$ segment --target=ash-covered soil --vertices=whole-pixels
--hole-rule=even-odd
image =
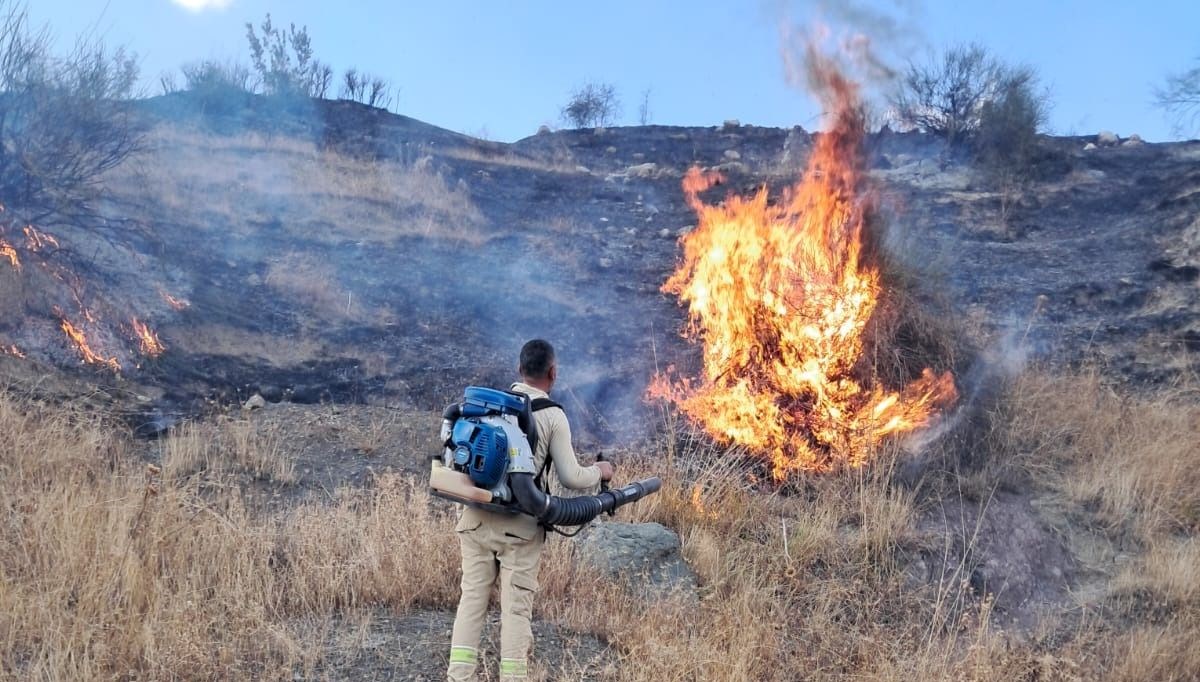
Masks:
[[[23,311],[0,321],[0,342],[17,345],[35,366],[62,368],[93,383],[143,398],[132,406],[151,431],[212,401],[231,405],[259,392],[272,401],[390,404],[438,409],[468,383],[503,384],[510,380],[520,342],[539,335],[554,340],[563,359],[561,396],[585,440],[599,444],[643,433],[648,414],[640,398],[656,367],[694,362],[695,352],[678,337],[685,314],[660,288],[679,258],[677,241],[696,221],[680,190],[680,177],[692,166],[720,168],[728,177],[708,198],[790,183],[802,167],[812,137],[804,131],[728,125],[704,129],[658,126],[553,132],[506,144],[482,141],[350,102],[322,102],[284,112],[258,97],[210,110],[202,100],[177,94],[138,105],[151,131],[148,150],[106,178],[104,240],[80,226],[53,226],[90,302],[114,321],[136,315],[157,330],[168,350],[158,359],[139,357],[117,331],[97,333],[102,355],[122,359],[121,373],[84,366],[58,331],[51,299],[30,273],[0,272],[21,293],[5,306]],[[868,139],[870,168],[886,211],[887,242],[902,260],[919,267],[929,289],[946,295],[981,345],[1014,338],[1057,361],[1097,357],[1135,381],[1160,382],[1194,368],[1200,329],[1197,289],[1200,272],[1200,143],[1152,144],[1083,150],[1088,138],[1048,139],[1055,160],[1030,187],[1007,199],[972,172],[968,161],[927,136],[884,132]],[[189,304],[179,311],[167,304],[164,293]]]

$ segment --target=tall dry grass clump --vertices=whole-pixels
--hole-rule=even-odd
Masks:
[[[950,487],[897,485],[894,471],[904,454],[886,447],[868,468],[774,486],[755,478],[762,468],[736,450],[720,450],[673,425],[649,457],[623,457],[621,480],[654,473],[663,477],[662,492],[621,511],[618,520],[659,521],[681,535],[683,556],[698,576],[697,591],[657,592],[639,576],[614,580],[577,559],[578,543],[552,538],[544,556],[535,618],[598,637],[616,652],[617,670],[594,671],[588,679],[651,680],[1188,680],[1200,669],[1193,644],[1200,636],[1200,553],[1196,538],[1196,395],[1184,389],[1141,395],[1111,387],[1096,373],[1058,375],[1032,370],[1003,386],[979,423],[981,456],[1000,465],[948,476],[992,476],[1026,472],[1021,484],[1051,515],[1069,545],[1084,536],[1112,547],[1104,563],[1081,557],[1079,598],[1030,631],[1004,631],[992,620],[992,600],[973,591],[962,567],[939,582],[916,581],[908,572],[911,558],[926,548],[920,519]],[[346,623],[369,623],[374,608],[451,610],[457,599],[458,563],[449,505],[429,499],[419,479],[382,475],[367,489],[340,488],[327,497],[275,509],[256,509],[240,489],[259,480],[286,487],[292,452],[264,421],[240,419],[188,426],[154,447],[157,465],[121,429],[84,410],[0,397],[0,530],[0,676],[15,679],[288,679],[322,670],[330,655],[325,635]],[[545,667],[546,651],[535,651],[542,680],[562,675]],[[427,652],[437,668],[446,652]]]
[[[315,666],[321,653],[303,639],[312,622],[332,619],[340,608],[383,604],[400,609],[423,603],[448,603],[455,588],[454,557],[444,549],[453,522],[445,510],[432,508],[422,488],[392,477],[381,478],[373,490],[339,491],[333,504],[303,505],[275,517],[251,513],[232,479],[220,472],[255,463],[214,464],[220,453],[188,433],[167,447],[164,467],[143,462],[117,428],[86,412],[45,406],[0,394],[0,508],[0,675],[13,679],[292,679],[293,671]],[[240,435],[227,436],[235,451]]]

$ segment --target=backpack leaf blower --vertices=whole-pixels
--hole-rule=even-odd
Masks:
[[[448,406],[444,412],[440,435],[443,447],[443,453],[431,457],[431,493],[439,497],[489,511],[508,514],[524,513],[535,517],[546,527],[584,525],[600,515],[636,501],[659,490],[662,482],[658,477],[651,477],[614,489],[604,489],[597,495],[566,498],[552,495],[538,485],[534,454],[539,440],[533,414],[536,410],[559,406],[547,400],[532,400],[520,393],[470,386],[465,389],[463,400]]]

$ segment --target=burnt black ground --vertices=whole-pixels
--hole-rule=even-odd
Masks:
[[[694,362],[695,350],[678,338],[685,312],[659,290],[679,257],[678,236],[696,222],[680,191],[680,177],[691,166],[723,168],[729,178],[706,198],[791,182],[812,142],[806,131],[740,126],[693,128],[657,126],[550,132],[509,144],[477,140],[410,119],[346,102],[317,102],[282,112],[261,97],[201,114],[185,94],[139,104],[148,124],[178,129],[235,147],[215,155],[212,192],[225,192],[236,213],[239,190],[220,178],[247,153],[236,150],[238,135],[304,141],[370,162],[423,163],[464,194],[482,217],[482,243],[456,241],[454,223],[427,237],[400,236],[385,245],[320,231],[323,197],[284,192],[274,214],[249,218],[240,232],[221,239],[219,210],[166,210],[157,197],[127,182],[110,183],[107,209],[112,217],[141,226],[123,243],[93,250],[84,280],[117,311],[139,314],[159,330],[171,351],[115,377],[84,368],[86,379],[148,397],[166,414],[201,410],[206,401],[237,402],[256,392],[297,402],[376,402],[437,409],[468,383],[504,384],[511,379],[516,350],[524,339],[543,335],[558,344],[563,364],[562,398],[584,437],[598,444],[641,432],[649,414],[639,398],[656,367]],[[1059,157],[1056,171],[1023,191],[1010,220],[999,220],[999,195],[971,171],[967,161],[923,134],[882,133],[867,140],[872,173],[888,213],[889,242],[902,259],[919,267],[930,289],[949,295],[957,314],[973,323],[983,342],[1017,338],[1036,353],[1064,363],[1098,356],[1117,372],[1141,382],[1162,382],[1194,369],[1200,323],[1197,300],[1200,142],[1084,150],[1085,138],[1049,138]],[[338,319],[260,284],[283,251],[308,254],[328,267],[356,305],[389,310],[388,320]],[[75,371],[79,365],[58,337],[49,312],[26,303],[26,318],[0,321],[0,337],[22,345],[33,361]],[[302,338],[314,344],[313,352],[291,360],[269,361],[250,353],[177,349],[198,324],[241,330],[286,349]],[[147,276],[192,301],[192,308],[173,312],[146,285]],[[64,227],[58,233],[80,253],[89,246],[87,230]],[[170,145],[153,152],[162,163],[173,163]],[[365,355],[387,359],[370,368]]]

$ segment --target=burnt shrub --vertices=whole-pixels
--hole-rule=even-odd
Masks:
[[[1062,164],[1061,156],[1042,143],[1039,133],[1047,118],[1049,106],[1048,93],[1040,85],[1036,71],[1029,66],[1001,67],[990,96],[980,107],[978,124],[970,143],[976,169],[1000,197],[999,218],[1006,225],[1029,183],[1051,176]]]
[[[392,89],[386,80],[380,77],[358,71],[356,68],[351,68],[344,73],[339,98],[361,103],[371,107],[387,109],[391,106],[393,99]]]
[[[274,25],[269,12],[257,31],[252,23],[247,23],[246,28],[252,64],[258,76],[258,85],[264,94],[280,96],[296,96],[323,99],[327,96],[333,80],[333,71],[330,67],[314,58],[311,40],[305,25],[298,28],[294,23],[285,28]]]
[[[984,104],[993,97],[1004,66],[981,46],[973,43],[949,48],[944,53],[922,64],[911,62],[890,100],[898,120],[903,125],[942,137],[952,143],[960,142],[968,138],[979,128]]]
[[[590,82],[575,90],[561,112],[562,119],[575,128],[602,127],[610,125],[615,122],[620,110],[620,103],[614,87],[610,84]]]
[[[185,83],[184,88],[189,91],[200,93],[244,92],[249,93],[253,91],[253,77],[249,67],[236,62],[220,62],[213,60],[203,60],[185,65],[181,68]]]
[[[144,131],[136,122],[127,101],[133,94],[139,71],[136,56],[122,48],[110,49],[97,39],[82,37],[68,54],[58,56],[51,51],[53,42],[47,27],[30,27],[25,3],[0,0],[0,197],[11,207],[20,208],[22,220],[44,224],[60,220],[75,220],[96,215],[93,205],[100,176],[140,149]]]

